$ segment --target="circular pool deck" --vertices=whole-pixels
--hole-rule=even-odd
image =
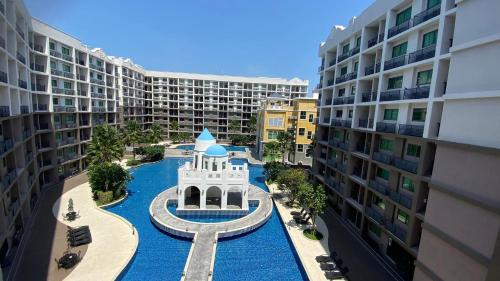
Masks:
[[[253,230],[264,224],[271,216],[273,208],[273,203],[269,194],[256,186],[250,185],[249,190],[249,200],[254,201],[259,201],[259,205],[255,211],[241,218],[226,222],[212,223],[201,223],[188,221],[180,218],[170,213],[167,209],[167,204],[168,200],[177,200],[176,187],[170,188],[160,193],[152,202],[149,209],[151,221],[160,229],[172,235],[188,238],[193,238],[193,244],[189,253],[184,269],[181,280],[186,281],[192,281],[212,280],[212,275],[215,256],[215,252],[218,238],[230,237],[243,234]]]

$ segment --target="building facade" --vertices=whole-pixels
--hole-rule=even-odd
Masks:
[[[456,0],[379,0],[372,4],[358,17],[352,19],[347,27],[336,26],[319,49],[321,64],[318,71],[321,80],[317,87],[320,91],[319,122],[316,135],[318,142],[314,153],[313,172],[315,179],[326,187],[332,207],[376,251],[408,280],[498,280],[498,260],[500,256],[499,224],[500,180],[493,169],[499,170],[500,126],[500,86],[494,68],[494,58],[500,55],[499,19],[494,14],[500,7],[498,1]]]
[[[272,93],[279,92],[289,100],[306,95],[308,82],[296,78],[289,80],[277,78],[245,77],[149,71],[125,58],[110,56],[100,49],[92,49],[73,37],[31,17],[22,0],[0,0],[0,152],[2,159],[0,163],[0,184],[1,190],[0,211],[0,261],[4,278],[8,278],[11,267],[15,263],[20,243],[32,220],[33,212],[43,190],[87,168],[86,150],[94,128],[99,125],[106,124],[119,127],[129,120],[135,120],[146,130],[153,122],[161,124],[167,136],[174,132],[188,132],[193,136],[199,133],[206,127],[219,139],[227,139],[233,134],[250,134],[247,127],[250,117],[256,114],[261,102]],[[238,120],[242,126],[233,132],[228,130],[228,120]]]
[[[310,98],[295,98],[289,106],[288,100],[280,95],[275,95],[268,98],[259,111],[257,119],[257,128],[256,147],[259,158],[266,160],[264,156],[265,147],[266,143],[277,141],[278,133],[286,131],[291,132],[293,136],[293,149],[286,158],[289,162],[295,165],[301,164],[310,166],[312,163],[312,144],[316,130],[317,114],[317,94]]]

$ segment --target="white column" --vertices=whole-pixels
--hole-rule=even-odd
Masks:
[[[227,202],[228,194],[227,187],[228,186],[225,185],[221,186],[221,193],[222,191],[221,198],[221,209],[223,210],[227,209]]]
[[[242,210],[247,210],[249,209],[248,200],[248,188],[241,190],[242,200]]]
[[[206,188],[205,184],[202,184],[200,187],[200,208],[201,210],[205,210],[206,208]]]
[[[178,205],[177,209],[184,209],[185,201],[184,203],[185,193],[184,195],[185,190],[179,186],[177,187]]]

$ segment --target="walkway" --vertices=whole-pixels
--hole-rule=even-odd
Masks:
[[[131,224],[122,218],[98,207],[92,199],[90,184],[86,182],[70,190],[62,195],[55,203],[52,210],[55,217],[62,223],[72,227],[88,225],[90,229],[92,237],[92,242],[88,246],[85,256],[82,260],[64,280],[115,280],[132,258],[137,248],[139,239],[136,231]],[[70,222],[63,220],[63,215],[66,211],[68,202],[70,198],[73,200],[75,210],[79,212],[80,217],[74,221]]]
[[[320,281],[321,280],[326,280],[324,273],[315,259],[316,256],[321,255],[325,255],[330,253],[328,245],[329,232],[323,220],[318,217],[316,222],[318,230],[325,236],[321,241],[310,240],[303,235],[303,230],[310,227],[310,225],[298,225],[294,222],[293,217],[290,213],[292,211],[301,211],[298,209],[291,208],[285,205],[286,197],[282,196],[282,191],[276,188],[276,184],[272,184],[267,186],[275,199],[276,207],[282,219],[286,226],[287,231],[292,241],[304,268],[310,280]]]
[[[184,272],[185,277],[181,280],[192,281],[212,280],[211,279],[215,253],[215,244],[217,239],[239,235],[250,231],[259,227],[267,221],[271,216],[273,205],[268,193],[257,187],[250,185],[249,190],[249,200],[259,200],[259,205],[257,209],[248,215],[240,219],[226,222],[207,224],[192,222],[178,218],[167,211],[166,206],[167,200],[177,199],[176,187],[169,188],[158,195],[153,201],[150,206],[150,216],[152,221],[156,226],[164,231],[176,236],[192,238],[194,237],[193,242]]]

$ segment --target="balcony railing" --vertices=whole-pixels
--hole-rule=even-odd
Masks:
[[[390,38],[407,30],[411,28],[412,25],[410,20],[407,21],[400,24],[390,28],[388,31],[388,38]]]
[[[0,71],[0,81],[6,83],[8,82],[7,75],[7,73],[2,71]]]
[[[352,72],[340,76],[335,79],[336,84],[342,83],[347,81],[352,80],[357,78],[357,74],[356,72]]]
[[[388,231],[389,231],[403,242],[407,240],[406,239],[407,231],[401,227],[395,224],[390,222],[386,222],[385,226]]]
[[[26,64],[26,60],[25,56],[18,52],[17,53],[17,59],[24,64]]]
[[[329,63],[329,66],[331,66],[335,65],[336,61],[336,58],[332,59]]]
[[[48,105],[46,104],[36,104],[38,105],[34,106],[34,109],[37,111],[48,111]]]
[[[333,105],[340,105],[344,104],[344,97],[337,97],[333,99]]]
[[[407,54],[396,57],[395,57],[385,61],[384,64],[384,70],[388,70],[403,66],[407,64],[407,56],[408,58]]]
[[[331,125],[332,126],[341,127],[350,128],[352,124],[352,122],[351,120],[333,119],[332,118]]]
[[[373,121],[375,120],[371,119],[359,119],[358,123],[358,127],[365,128],[373,128]]]
[[[340,62],[346,59],[350,56],[349,52],[345,52],[347,53],[340,54],[337,59],[337,62]]]
[[[76,112],[76,107],[72,106],[54,106],[54,111],[57,112]]]
[[[332,86],[334,84],[334,80],[332,79],[331,79],[327,81],[327,86]]]
[[[370,66],[366,67],[365,68],[365,76],[367,76],[375,73],[375,65]]]
[[[27,105],[21,105],[20,108],[21,114],[29,114],[29,106]]]
[[[35,71],[41,72],[45,72],[45,66],[43,65],[38,64],[34,63],[31,63],[30,66],[31,69]]]
[[[394,160],[394,156],[386,153],[380,152],[374,152],[373,155],[373,160],[384,163],[389,165],[393,165],[392,164]]]
[[[368,41],[368,46],[366,47],[370,48],[374,46],[378,43],[378,36],[376,36],[374,37]]]
[[[403,159],[398,158],[394,159],[394,166],[395,166],[400,169],[416,174],[418,170],[418,162],[411,161],[404,159]]]
[[[377,132],[390,133],[394,134],[395,132],[396,134],[396,125],[395,123],[377,122]]]
[[[419,87],[405,89],[403,95],[403,99],[420,99],[427,98],[429,97],[430,87],[428,86],[421,86]]]
[[[368,155],[370,154],[370,150],[369,146],[367,146],[362,143],[358,143],[356,146],[356,147],[355,151],[360,153]]]
[[[435,55],[436,45],[434,44],[418,50],[409,54],[408,61],[408,63],[413,63],[427,59],[433,58]]]
[[[386,195],[389,193],[387,185],[381,182],[374,179],[373,179],[369,181],[369,187],[370,187],[381,194]]]
[[[399,124],[398,129],[398,134],[403,135],[419,137],[421,137],[423,136],[424,126],[422,125],[415,125]]]
[[[39,52],[44,53],[44,49],[42,45],[36,44],[34,46],[34,50]]]
[[[377,99],[377,92],[365,92],[361,94],[362,98],[361,97],[361,102],[369,102],[376,101]]]
[[[370,207],[366,207],[365,210],[366,215],[373,219],[378,223],[382,225],[384,225],[385,221],[384,215],[380,213],[374,209]]]
[[[386,101],[390,101],[401,100],[403,91],[402,89],[391,89],[389,90],[380,92],[380,100],[381,102]]]
[[[50,55],[56,57],[60,58],[62,57],[62,53],[59,52],[54,50],[50,50]]]
[[[413,26],[415,26],[426,21],[439,15],[440,13],[441,6],[442,5],[438,4],[414,16],[413,21]]]
[[[18,86],[24,89],[27,89],[27,82],[21,79],[19,79],[18,82]]]
[[[63,54],[62,53],[62,58],[67,61],[73,61],[73,57],[69,55]]]

